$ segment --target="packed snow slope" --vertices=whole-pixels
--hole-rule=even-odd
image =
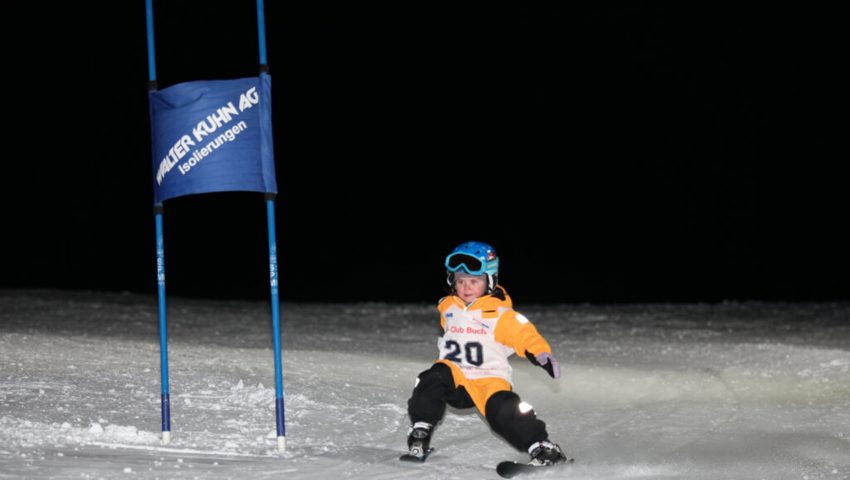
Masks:
[[[492,433],[477,412],[450,409],[434,436],[435,453],[422,465],[398,462],[407,434],[406,402],[417,374],[435,360],[438,319],[433,304],[282,304],[282,330],[287,449],[282,455],[275,450],[274,379],[270,313],[267,303],[169,299],[169,353],[173,441],[161,447],[159,337],[155,297],[85,292],[0,290],[0,478],[57,478],[462,479],[495,479],[498,461],[527,458]],[[515,389],[549,426],[551,437],[576,459],[575,465],[541,474],[541,478],[600,479],[850,479],[850,305],[843,303],[749,303],[603,306],[587,305],[522,305],[516,305],[551,343],[564,372],[557,382],[523,358],[513,357]]]

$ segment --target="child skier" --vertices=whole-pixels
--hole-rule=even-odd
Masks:
[[[537,418],[531,406],[521,400],[511,387],[511,368],[507,358],[516,352],[527,357],[532,363],[543,368],[556,380],[560,375],[560,368],[548,343],[525,317],[512,309],[511,299],[498,283],[498,256],[490,245],[480,242],[466,242],[455,248],[446,258],[447,280],[452,294],[441,299],[438,308],[443,335],[439,341],[439,358],[431,368],[420,373],[408,405],[411,427],[408,439],[409,455],[423,462],[430,451],[429,445],[434,428],[444,415],[447,404],[460,409],[476,407],[486,419],[491,428],[516,448],[531,455],[530,465],[551,465],[565,462],[566,458],[558,445],[549,441],[545,423]]]

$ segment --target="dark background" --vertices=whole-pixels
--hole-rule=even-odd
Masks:
[[[665,302],[743,300],[831,300],[848,298],[847,178],[843,173],[847,111],[837,103],[848,83],[837,74],[846,59],[837,12],[823,5],[741,5],[640,2],[568,5],[394,3],[371,5],[268,1],[266,7],[268,55],[274,87],[273,107],[278,186],[277,226],[282,298],[288,301],[434,301],[443,293],[443,258],[457,243],[474,238],[492,243],[502,257],[501,281],[518,302]],[[21,33],[7,39],[7,118],[14,120],[5,141],[25,146],[20,154],[7,153],[3,184],[13,225],[6,233],[2,286],[156,292],[144,1],[50,7],[17,7],[9,16]],[[268,297],[265,210],[261,194],[227,193],[178,198],[164,204],[168,294],[220,298]],[[199,1],[155,2],[158,87],[185,81],[254,76],[258,65],[255,3],[247,1],[219,3]]]

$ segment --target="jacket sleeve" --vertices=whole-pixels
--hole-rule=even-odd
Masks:
[[[512,348],[521,356],[525,356],[529,353],[535,356],[542,352],[547,352],[552,353],[551,347],[548,343],[537,330],[535,326],[522,315],[512,310],[505,312],[499,320],[494,333],[495,340]]]

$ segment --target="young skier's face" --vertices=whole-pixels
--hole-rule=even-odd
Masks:
[[[459,272],[455,274],[455,289],[456,293],[462,300],[468,304],[485,294],[486,284],[485,275],[475,276]]]

